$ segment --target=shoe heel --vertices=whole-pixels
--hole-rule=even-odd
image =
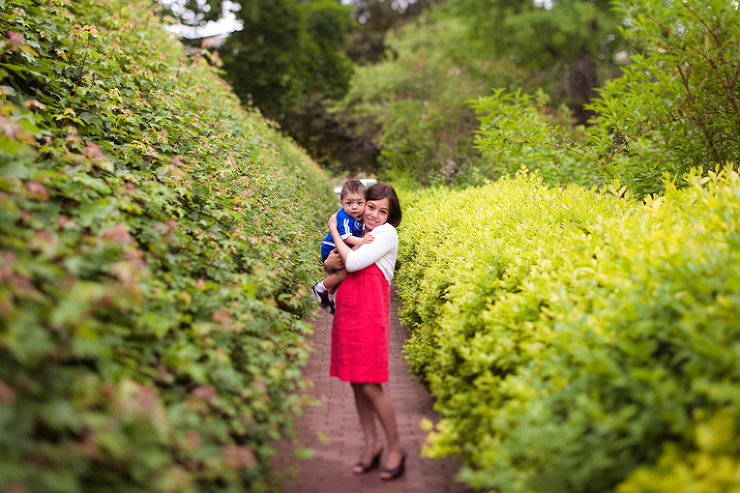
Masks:
[[[380,474],[388,474],[388,476],[381,476],[381,480],[388,481],[396,479],[402,476],[405,471],[405,467],[406,455],[405,452],[398,466],[392,469],[383,469]]]
[[[356,464],[354,474],[364,474],[375,469],[379,467],[382,453],[384,452],[382,448],[373,458],[370,465],[364,465],[361,461]]]

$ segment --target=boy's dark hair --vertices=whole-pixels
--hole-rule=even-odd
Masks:
[[[366,201],[377,201],[387,197],[389,200],[388,223],[395,227],[400,225],[402,217],[402,213],[399,199],[393,187],[384,183],[376,183],[367,189],[366,197]]]
[[[340,200],[343,200],[347,194],[358,194],[364,197],[366,193],[366,187],[362,182],[357,179],[351,179],[343,184],[340,196]]]

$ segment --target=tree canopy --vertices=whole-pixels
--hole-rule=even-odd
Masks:
[[[286,112],[292,111],[301,99],[314,96],[334,98],[341,97],[346,90],[353,68],[352,63],[342,50],[346,42],[346,34],[352,23],[350,7],[341,5],[334,0],[316,0],[309,2],[297,2],[293,0],[240,0],[241,9],[236,13],[244,27],[229,36],[219,52],[224,64],[225,76],[243,102],[249,104],[254,103],[266,115],[279,122],[284,120]]]
[[[405,2],[394,2],[379,0],[355,0],[344,6],[339,0],[239,0],[229,3],[222,0],[159,0],[168,6],[167,10],[186,26],[204,26],[207,22],[219,20],[229,8],[244,27],[231,33],[218,51],[223,63],[224,75],[243,102],[258,107],[262,113],[276,121],[284,131],[295,139],[316,159],[325,164],[342,162],[343,172],[374,168],[379,149],[368,132],[356,132],[353,123],[340,122],[325,110],[328,101],[341,99],[348,88],[356,63],[361,65],[378,62],[385,55],[385,34],[415,17],[428,6],[442,0],[413,0]]]
[[[477,50],[508,58],[517,65],[532,72],[533,77],[540,85],[544,84],[555,100],[567,102],[580,122],[585,123],[590,113],[582,108],[595,94],[594,89],[602,84],[604,79],[615,75],[615,56],[627,47],[619,31],[620,18],[611,8],[611,0],[572,0],[551,2],[539,0],[448,0],[446,6],[450,12],[461,17],[470,28],[470,38],[477,41]]]
[[[437,3],[441,3],[445,0],[409,0],[402,3],[382,0],[352,0],[353,16],[358,22],[350,34],[346,52],[359,66],[378,62],[382,60],[387,46],[385,40],[386,34],[395,30],[415,18],[430,6]]]

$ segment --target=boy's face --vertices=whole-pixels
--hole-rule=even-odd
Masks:
[[[345,213],[352,217],[356,219],[360,219],[361,218],[365,208],[365,199],[364,195],[353,193],[349,193],[342,198],[342,207]]]

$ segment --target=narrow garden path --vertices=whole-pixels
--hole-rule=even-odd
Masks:
[[[314,385],[307,393],[319,402],[320,406],[307,408],[305,416],[299,421],[297,432],[298,444],[282,443],[275,465],[288,476],[284,493],[369,493],[382,492],[415,493],[471,493],[471,489],[453,479],[460,465],[452,459],[433,459],[420,457],[420,452],[427,434],[418,426],[423,417],[436,422],[437,416],[432,406],[433,398],[418,380],[408,374],[406,362],[402,358],[401,348],[408,335],[408,329],[400,324],[398,316],[399,302],[392,297],[391,314],[390,381],[385,387],[393,402],[398,422],[399,432],[407,454],[406,473],[402,478],[388,482],[380,480],[378,470],[357,477],[350,469],[358,460],[362,450],[361,431],[350,385],[329,376],[332,316],[322,312],[317,315],[312,342],[314,349],[308,364],[304,369],[304,376],[313,381]],[[293,452],[296,447],[314,449],[314,453],[309,459],[296,459]]]

